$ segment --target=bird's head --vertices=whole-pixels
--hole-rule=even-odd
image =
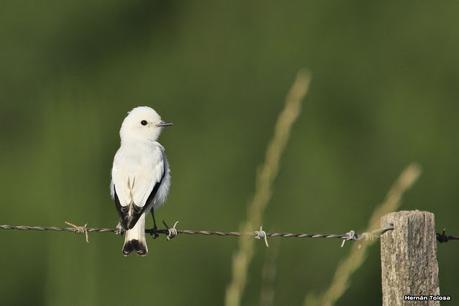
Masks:
[[[162,128],[173,124],[163,121],[158,113],[153,109],[149,107],[143,106],[134,108],[130,111],[124,120],[121,127],[120,132],[121,141],[156,141],[161,133]]]

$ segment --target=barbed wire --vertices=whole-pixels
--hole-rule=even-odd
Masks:
[[[459,237],[457,236],[447,235],[445,229],[443,229],[441,233],[436,233],[437,242],[438,240],[441,243],[445,243],[451,240],[459,240]]]
[[[268,238],[302,238],[325,239],[337,239],[342,240],[342,247],[346,241],[372,240],[377,239],[386,232],[394,229],[394,226],[388,226],[374,230],[369,232],[357,233],[353,230],[340,234],[314,233],[269,232],[265,232],[261,226],[259,230],[245,233],[233,231],[192,230],[188,229],[177,229],[178,220],[170,228],[164,221],[165,229],[157,229],[151,228],[144,231],[151,236],[165,235],[168,240],[172,239],[179,235],[195,235],[208,236],[231,237],[251,236],[256,239],[263,240],[268,247]],[[68,227],[46,226],[13,225],[3,224],[0,225],[0,230],[33,231],[40,231],[71,232],[79,234],[84,234],[87,242],[89,242],[89,233],[113,233],[117,235],[122,235],[123,231],[117,228],[92,227],[88,227],[87,224],[81,226],[65,221]],[[446,235],[445,229],[441,233],[436,234],[437,240],[441,243],[447,242],[451,240],[459,240],[458,236]]]
[[[265,232],[261,226],[259,230],[245,233],[233,231],[192,230],[188,229],[177,229],[177,221],[171,228],[164,223],[166,229],[153,229],[155,228],[146,229],[145,232],[153,236],[161,235],[165,235],[168,240],[172,239],[179,235],[197,235],[208,236],[231,237],[251,236],[256,239],[263,240],[268,247],[268,238],[303,238],[326,239],[338,239],[343,240],[341,247],[347,241],[354,241],[372,239],[377,239],[384,233],[394,229],[390,226],[386,227],[369,232],[359,234],[352,230],[348,232],[340,234],[310,233],[273,232]],[[89,241],[89,233],[112,233],[120,235],[124,233],[117,228],[88,227],[87,224],[80,226],[69,222],[65,222],[69,227],[43,226],[15,225],[10,225],[4,224],[0,225],[0,230],[35,231],[73,232],[79,234],[84,234],[88,243]]]

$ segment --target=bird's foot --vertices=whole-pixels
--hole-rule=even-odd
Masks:
[[[117,235],[123,235],[125,232],[125,230],[121,224],[122,223],[118,223],[115,228],[114,233]]]
[[[157,239],[159,237],[158,230],[157,226],[155,225],[152,230],[151,233],[151,237],[152,235],[153,239]]]

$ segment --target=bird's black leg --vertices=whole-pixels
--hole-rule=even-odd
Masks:
[[[154,227],[153,226],[153,231],[152,235],[154,239],[158,238],[159,237],[159,233],[158,235],[157,230],[158,230],[157,226],[154,213],[154,208],[151,209],[151,214],[153,219]]]

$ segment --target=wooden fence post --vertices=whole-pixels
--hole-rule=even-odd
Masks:
[[[383,297],[383,306],[404,305],[440,305],[439,288],[437,253],[437,246],[434,215],[432,212],[417,211],[403,211],[387,214],[381,218],[381,226],[394,225],[394,230],[386,232],[381,238],[382,291]]]

